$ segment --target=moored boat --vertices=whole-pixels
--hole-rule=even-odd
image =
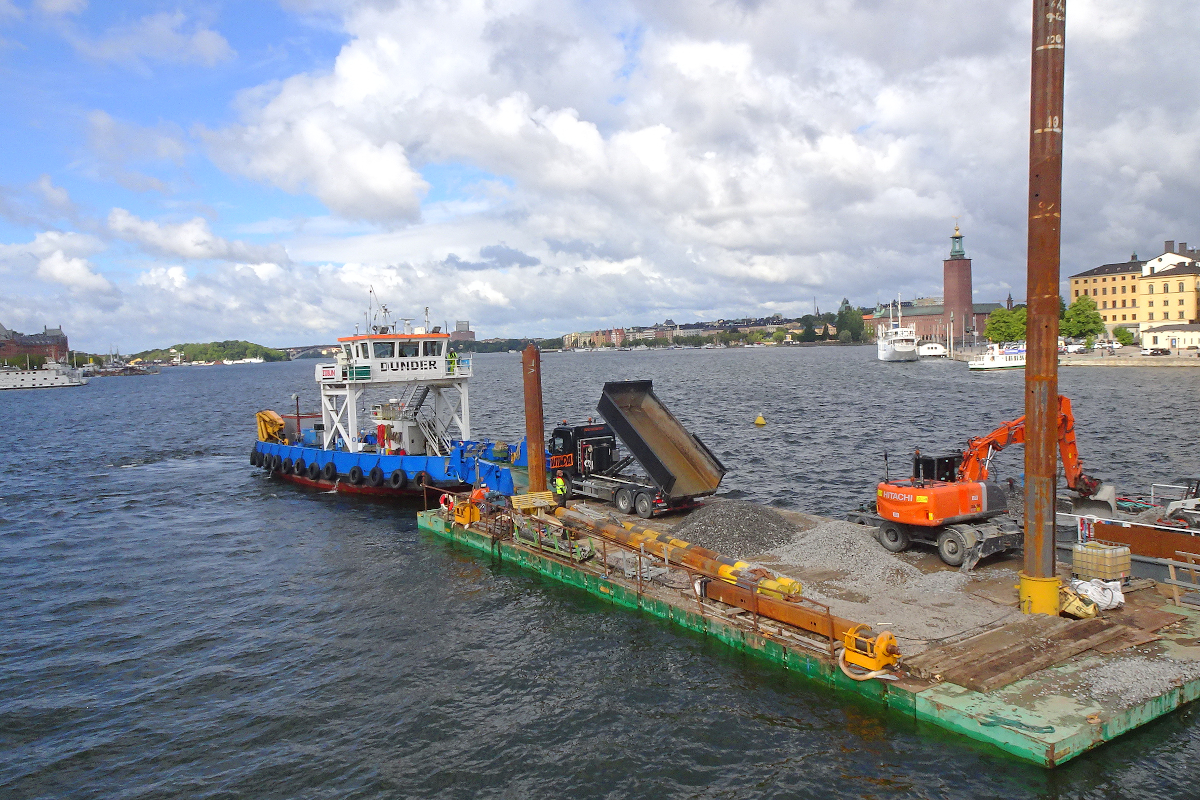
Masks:
[[[507,495],[514,492],[511,464],[524,456],[523,446],[514,454],[503,443],[471,439],[468,382],[472,374],[471,358],[449,351],[449,335],[435,328],[390,324],[386,320],[371,327],[369,333],[339,338],[340,349],[334,362],[315,365],[315,377],[320,393],[320,414],[300,414],[298,402],[295,415],[263,410],[257,414],[258,436],[250,455],[251,463],[288,482],[312,488],[375,496],[419,496],[429,489],[458,489],[478,483]],[[393,396],[372,402],[369,418],[358,420],[367,392],[384,391]]]
[[[88,383],[88,378],[83,376],[80,371],[56,360],[48,359],[40,369],[14,369],[0,368],[0,390],[9,389],[24,389],[81,386]]]
[[[887,324],[877,327],[877,357],[879,361],[894,362],[910,362],[918,360],[918,351],[916,331],[912,326],[904,327],[899,295],[894,304],[897,311],[897,319],[892,318],[893,305],[889,305],[889,316]]]
[[[1026,351],[1023,343],[1002,344],[988,344],[987,350],[977,358],[973,359],[968,362],[969,369],[983,371],[1009,369],[1024,369],[1026,365]]]

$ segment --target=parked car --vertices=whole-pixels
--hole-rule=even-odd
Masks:
[[[1148,356],[1166,356],[1170,355],[1170,350],[1167,348],[1155,347],[1153,348],[1143,348],[1141,351],[1141,355]]]
[[[1074,354],[1081,353],[1085,352],[1086,348],[1086,344],[1068,344],[1065,349],[1068,354]]]

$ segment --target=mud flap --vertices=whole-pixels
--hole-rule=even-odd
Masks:
[[[1023,533],[1017,532],[1000,534],[983,538],[972,547],[966,551],[960,571],[965,572],[973,570],[980,560],[991,555],[1013,549],[1020,549],[1023,545]]]

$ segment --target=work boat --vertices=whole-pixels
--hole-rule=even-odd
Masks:
[[[877,354],[878,360],[891,362],[918,361],[917,337],[914,327],[903,327],[902,313],[899,296],[894,305],[897,310],[897,319],[892,318],[892,305],[889,305],[889,315],[887,324],[877,327]]]
[[[264,468],[271,476],[307,487],[376,496],[422,495],[427,489],[460,489],[479,482],[506,495],[514,493],[510,452],[505,444],[471,438],[468,384],[472,374],[471,358],[449,351],[449,336],[438,328],[412,327],[407,319],[401,324],[371,325],[368,333],[340,338],[335,362],[315,365],[315,377],[320,393],[320,414],[301,414],[298,399],[294,414],[262,411],[257,414],[258,437],[249,456],[252,464]],[[359,419],[366,402],[371,402],[369,418]]]
[[[988,344],[987,350],[977,358],[973,359],[968,362],[969,369],[983,371],[1009,369],[1024,369],[1026,365],[1026,351],[1023,343],[1003,344]]]

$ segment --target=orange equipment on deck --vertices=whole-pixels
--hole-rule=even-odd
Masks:
[[[998,485],[987,482],[990,460],[994,454],[1011,445],[1025,443],[1025,416],[1003,424],[987,435],[970,439],[961,456],[921,457],[919,450],[914,457],[914,475],[910,478],[880,482],[877,487],[877,512],[886,521],[921,527],[935,527],[985,519],[1007,511],[1007,497]],[[1071,400],[1059,395],[1058,441],[1068,487],[1086,498],[1093,496],[1102,486],[1101,482],[1083,473],[1077,449]]]

